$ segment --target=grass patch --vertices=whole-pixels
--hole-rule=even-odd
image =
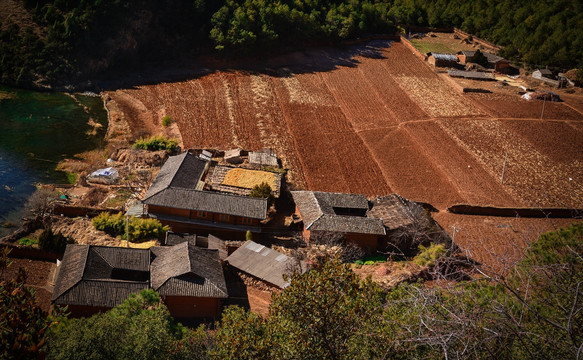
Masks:
[[[77,173],[67,172],[65,173],[67,180],[67,182],[70,184],[76,184],[77,181],[79,176]]]
[[[133,146],[134,149],[140,149],[152,151],[165,150],[169,152],[174,152],[178,145],[178,141],[174,139],[170,139],[163,136],[153,136],[146,139],[142,138],[136,141]]]
[[[19,240],[19,245],[24,246],[33,246],[38,245],[38,239],[32,238],[23,238]]]
[[[132,195],[132,192],[127,189],[120,189],[115,193],[114,197],[108,199],[106,203],[106,207],[111,208],[117,208],[123,206]]]
[[[165,127],[169,126],[173,121],[170,115],[166,115],[162,118],[161,125]]]
[[[429,43],[422,40],[414,39],[410,39],[411,43],[423,54],[430,52],[441,53],[455,53],[457,52],[445,45],[438,43]]]
[[[376,263],[386,263],[388,258],[384,255],[371,255],[373,256],[368,256],[363,258],[356,261],[355,260],[355,264],[360,265],[372,265]]]

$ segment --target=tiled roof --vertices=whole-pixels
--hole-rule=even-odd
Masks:
[[[289,285],[289,280],[284,280],[284,274],[290,274],[295,270],[302,273],[307,271],[307,265],[302,262],[298,263],[295,259],[259,244],[252,241],[248,241],[229,256],[226,260],[230,265],[240,270],[283,289]]]
[[[199,191],[192,189],[177,188],[169,187],[142,201],[146,204],[167,207],[201,211],[253,218],[262,220],[266,218],[267,214],[267,199],[233,195],[206,191]]]
[[[293,191],[292,196],[296,205],[298,208],[303,220],[305,228],[309,230],[351,233],[371,234],[384,235],[385,231],[382,222],[378,219],[371,219],[364,216],[369,207],[368,200],[364,195],[305,191]],[[337,211],[344,209],[362,211],[362,216],[355,216],[343,214],[337,214]]]
[[[144,200],[170,187],[193,189],[197,186],[205,169],[207,162],[187,152],[175,156],[169,157],[160,170],[156,178],[144,196]]]
[[[153,249],[154,257],[151,267],[151,287],[162,295],[224,298],[228,297],[225,281],[221,264],[219,259],[218,250],[200,248],[189,242],[184,242],[171,247],[160,247]]]
[[[457,56],[454,54],[435,53],[431,53],[431,57],[432,55],[436,60],[447,61],[457,62],[458,60]]]
[[[406,204],[409,201],[396,194],[391,194],[386,196],[374,198],[372,208],[367,212],[367,216],[372,218],[381,219],[384,225],[390,230],[410,225],[415,221]]]

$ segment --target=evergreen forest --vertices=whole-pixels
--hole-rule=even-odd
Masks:
[[[429,0],[280,0],[276,1],[254,0],[173,0],[164,2],[149,0],[14,0],[22,3],[23,13],[0,16],[0,79],[2,83],[21,86],[67,84],[89,79],[111,69],[134,68],[145,61],[158,62],[199,54],[210,54],[222,58],[251,57],[321,45],[338,45],[347,40],[365,37],[371,34],[402,34],[416,26],[455,27],[504,47],[501,55],[527,66],[550,66],[564,70],[583,66],[583,3],[576,0],[513,1],[507,0]]]

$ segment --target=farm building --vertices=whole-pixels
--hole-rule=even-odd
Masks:
[[[210,234],[207,236],[200,236],[195,234],[175,233],[170,231],[166,233],[164,241],[164,246],[173,246],[182,243],[186,242],[197,246],[203,248],[218,250],[221,261],[225,260],[227,256],[227,248],[225,242],[221,239],[217,237]]]
[[[290,284],[289,280],[284,279],[284,275],[293,273],[295,271],[302,273],[307,271],[307,264],[296,260],[286,255],[259,244],[252,241],[247,241],[230,255],[226,260],[229,265],[250,275],[256,278],[283,289]]]
[[[542,81],[552,86],[559,87],[565,86],[567,82],[567,81],[564,77],[559,79],[555,76],[551,70],[547,69],[538,69],[534,71],[533,70],[532,77],[534,78]]]
[[[153,183],[144,196],[142,203],[146,205],[148,216],[155,218],[168,225],[176,232],[203,232],[208,233],[210,229],[219,236],[243,237],[247,230],[257,233],[261,231],[260,222],[267,218],[267,200],[263,199],[208,191],[203,191],[205,183],[202,179],[208,170],[209,162],[187,153],[170,157],[161,169]]]
[[[454,54],[447,54],[433,53],[429,53],[427,59],[428,63],[433,65],[437,67],[451,67],[455,66],[458,62],[458,57]]]
[[[228,298],[228,293],[218,250],[204,249],[186,242],[171,246],[150,248],[153,258],[150,271],[151,287],[159,293],[167,306],[172,316],[178,319],[196,317],[213,318],[219,316],[221,309],[221,299]]]
[[[233,149],[226,151],[225,152],[224,158],[227,163],[234,164],[238,164],[242,162],[243,162],[242,155],[242,150],[237,148],[238,149]]]
[[[249,152],[249,163],[253,165],[260,166],[280,167],[278,162],[277,157],[272,151],[268,149],[264,149],[263,151],[257,152]]]
[[[552,71],[548,69],[538,69],[533,71],[532,76],[533,78],[541,80],[541,79],[545,78],[553,80],[555,80],[555,77]]]
[[[369,203],[365,195],[302,191],[293,191],[292,195],[296,206],[296,214],[302,219],[304,227],[304,237],[308,242],[329,234],[342,234],[347,242],[354,243],[369,252],[377,251],[379,237],[386,234],[382,219],[369,218],[365,215],[369,209]]]
[[[488,67],[493,69],[497,72],[502,73],[509,73],[513,70],[508,60],[494,54],[486,52],[481,52],[486,58],[488,63]],[[465,65],[469,63],[472,63],[472,59],[476,53],[476,51],[460,51],[456,54],[461,64]]]
[[[480,80],[491,81],[495,80],[495,77],[493,73],[480,72],[476,71],[451,70],[448,71],[449,76],[453,77],[462,78],[473,80]]]
[[[222,268],[219,258],[218,250],[202,249],[186,242],[170,247],[153,247],[149,249],[140,249],[72,244],[67,246],[62,262],[59,266],[52,298],[53,304],[66,305],[73,316],[87,316],[110,309],[120,304],[131,294],[150,288],[159,292],[173,316],[180,318],[206,318],[218,316],[220,309],[221,299],[228,297]]]

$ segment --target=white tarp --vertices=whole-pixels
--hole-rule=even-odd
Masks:
[[[100,169],[91,173],[90,177],[99,177],[106,178],[114,180],[118,178],[119,176],[118,172],[115,168],[111,167],[108,168]]]

